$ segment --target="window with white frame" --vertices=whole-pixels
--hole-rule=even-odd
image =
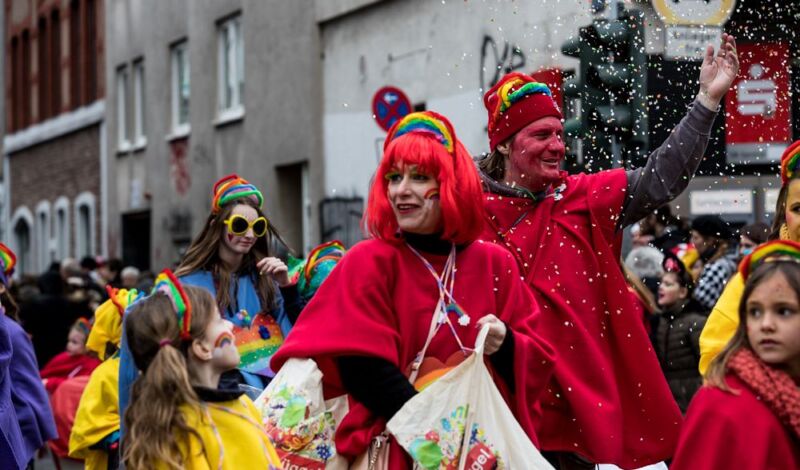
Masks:
[[[41,201],[36,208],[36,221],[35,225],[36,235],[35,242],[37,265],[39,271],[42,272],[46,270],[52,261],[52,254],[50,248],[51,244],[50,227],[50,204],[46,201]]]
[[[70,256],[70,233],[69,201],[66,197],[61,197],[54,203],[54,224],[55,252],[55,256],[58,261]]]
[[[95,223],[95,198],[93,194],[85,192],[79,195],[74,202],[75,208],[76,238],[76,257],[81,258],[85,256],[96,256],[94,231]]]
[[[18,275],[27,274],[37,274],[33,262],[34,255],[32,251],[33,240],[32,239],[35,235],[31,234],[34,224],[34,214],[25,206],[21,206],[16,209],[11,221],[11,229],[12,244],[11,249],[15,252],[17,259],[17,266],[15,271]]]
[[[122,66],[117,69],[116,85],[117,131],[118,150],[128,150],[131,146],[131,141],[129,131],[129,125],[128,114],[129,110],[128,101],[128,71],[127,66]]]
[[[237,15],[220,23],[218,29],[218,106],[220,119],[240,117],[244,112],[243,101],[244,73],[243,44],[241,30],[241,15]]]
[[[190,79],[189,68],[188,42],[184,40],[171,46],[171,101],[172,133],[176,135],[181,135],[189,132]]]
[[[133,124],[134,138],[133,146],[140,148],[146,146],[146,137],[144,129],[144,93],[145,87],[144,64],[143,58],[133,62],[133,86],[134,110],[133,114],[134,120]]]

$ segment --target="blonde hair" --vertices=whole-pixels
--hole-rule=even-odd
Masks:
[[[219,246],[228,229],[223,222],[228,219],[237,205],[242,204],[248,205],[256,210],[259,216],[265,216],[260,208],[246,197],[234,201],[226,205],[217,213],[210,214],[202,231],[193,241],[189,247],[181,263],[175,271],[175,275],[180,277],[202,270],[210,271],[218,285],[215,295],[220,312],[226,312],[231,305],[230,284],[232,274],[221,261],[218,254]],[[270,221],[268,225],[268,234],[263,237],[258,237],[252,248],[244,257],[238,272],[251,276],[253,284],[256,288],[262,311],[271,311],[275,301],[275,288],[270,276],[258,276],[256,267],[256,263],[265,257],[271,256],[269,247],[270,237],[284,242]]]
[[[156,462],[164,463],[168,468],[178,470],[185,467],[178,444],[191,433],[200,438],[196,431],[188,426],[179,408],[183,405],[199,406],[200,400],[192,388],[190,379],[191,373],[187,365],[188,350],[193,340],[201,338],[215,313],[213,296],[204,289],[191,286],[183,286],[192,306],[190,333],[192,340],[182,341],[180,337],[180,327],[171,302],[166,295],[156,294],[141,301],[133,307],[126,321],[126,334],[134,362],[142,373],[133,384],[130,404],[124,415],[127,430],[124,437],[123,458],[126,467],[133,470],[154,468]]]

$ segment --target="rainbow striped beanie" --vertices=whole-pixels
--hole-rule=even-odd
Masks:
[[[744,258],[739,266],[739,271],[745,281],[753,271],[765,262],[780,260],[788,260],[800,262],[800,244],[789,240],[775,240],[760,245],[749,255]]]
[[[797,140],[786,149],[782,155],[781,160],[781,172],[782,184],[785,185],[796,175],[800,161],[800,140]]]
[[[263,195],[256,187],[243,178],[235,174],[230,174],[222,178],[215,183],[213,187],[212,213],[218,213],[224,205],[237,199],[246,198],[250,198],[260,209],[263,204]]]
[[[190,329],[191,325],[192,306],[181,284],[174,275],[170,269],[166,269],[157,276],[153,290],[153,294],[158,293],[162,293],[166,295],[172,303],[173,309],[178,319],[181,339],[186,340],[191,339]]]

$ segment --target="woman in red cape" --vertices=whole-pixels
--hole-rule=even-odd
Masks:
[[[447,119],[430,111],[406,116],[390,130],[369,198],[364,221],[372,239],[359,243],[349,251],[316,293],[271,363],[276,371],[290,358],[313,358],[322,371],[326,398],[349,394],[349,411],[336,431],[337,452],[351,459],[365,452],[374,438],[384,431],[385,424],[417,391],[408,379],[408,368],[425,343],[435,310],[439,304],[448,319],[433,337],[415,385],[419,387],[464,359],[475,341],[480,325],[491,325],[486,352],[497,385],[515,415],[534,443],[537,412],[533,404],[549,379],[553,364],[552,348],[534,332],[539,312],[521,277],[514,260],[502,247],[476,241],[482,229],[483,218],[480,180],[468,153],[456,137]],[[390,441],[390,469],[411,468],[411,459],[395,442]]]
[[[697,392],[688,409],[685,423],[671,469],[702,469],[733,468],[747,470],[800,468],[800,354],[800,244],[786,240],[777,240],[759,246],[740,263],[739,271],[746,283],[739,308],[739,325],[733,337],[723,350],[711,363],[706,375],[706,385]]]

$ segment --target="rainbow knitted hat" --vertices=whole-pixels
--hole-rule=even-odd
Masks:
[[[783,185],[785,185],[794,177],[800,162],[800,140],[797,140],[786,149],[782,155],[781,160],[781,176]]]
[[[16,257],[13,251],[4,244],[0,242],[0,281],[3,285],[8,286],[10,277],[13,275],[16,262]]]
[[[91,324],[88,319],[84,317],[79,317],[72,326],[71,328],[79,331],[84,334],[87,339],[91,330]]]
[[[451,124],[445,117],[432,111],[419,112],[411,113],[407,115],[393,125],[388,134],[384,144],[384,151],[388,148],[389,144],[395,139],[409,133],[420,133],[430,135],[440,142],[451,155],[455,155],[455,133]]]
[[[218,213],[224,205],[234,200],[242,198],[249,198],[261,208],[263,204],[263,195],[256,187],[243,178],[235,174],[230,174],[222,178],[215,183],[213,187],[212,213]]]
[[[497,146],[531,123],[544,117],[551,117],[562,118],[561,111],[552,96],[551,90],[545,84],[537,82],[529,76],[521,73],[514,72],[506,75],[484,95],[484,104],[488,113],[488,131],[490,142],[490,150],[494,150]]]
[[[162,293],[166,295],[172,303],[173,309],[178,319],[181,339],[186,340],[191,339],[190,331],[192,310],[191,305],[182,285],[174,275],[171,270],[167,268],[157,276],[153,290],[153,294]]]
[[[796,262],[800,262],[800,244],[789,240],[776,240],[760,245],[749,255],[744,258],[739,266],[739,271],[745,281],[756,268],[765,262],[772,260],[788,259]]]

